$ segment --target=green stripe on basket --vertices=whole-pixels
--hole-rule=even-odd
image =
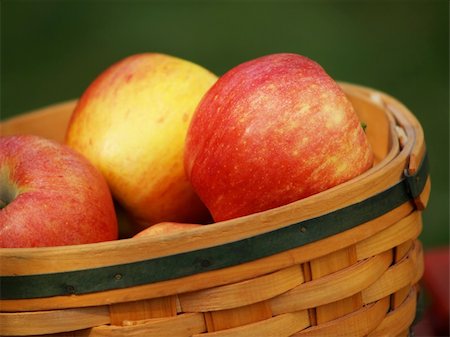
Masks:
[[[360,202],[332,212],[269,232],[245,239],[221,245],[173,255],[136,262],[111,266],[81,270],[56,273],[0,277],[0,298],[4,300],[17,299],[26,299],[75,294],[82,294],[130,287],[174,279],[199,273],[237,265],[280,253],[345,231],[378,217],[394,209],[417,196],[423,190],[428,174],[428,160],[426,155],[417,173],[413,176],[406,175],[401,181],[384,191]]]

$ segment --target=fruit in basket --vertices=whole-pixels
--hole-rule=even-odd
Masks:
[[[118,235],[118,227],[111,194],[103,176],[82,156],[66,146],[38,136],[0,136],[0,247],[26,247],[57,246],[115,240]]]
[[[162,223],[155,224],[141,231],[133,236],[135,237],[154,236],[158,236],[167,234],[180,232],[187,231],[194,228],[198,228],[203,225],[197,224],[184,223],[170,222],[160,222]]]
[[[195,193],[185,175],[183,165],[183,156],[186,132],[194,110],[203,95],[217,79],[214,74],[200,66],[185,60],[167,55],[154,53],[144,53],[130,56],[111,66],[92,82],[83,94],[71,117],[66,136],[67,144],[83,154],[103,173],[115,197],[138,222],[149,225],[164,221],[187,222],[199,223],[209,221],[210,214]]]
[[[361,174],[372,166],[373,158],[372,152],[360,122],[350,102],[338,85],[317,63],[304,56],[284,53],[268,55],[240,64],[223,75],[205,95],[193,116],[186,140],[185,165],[186,172],[194,188],[210,211],[215,221],[219,221],[246,215],[281,206],[323,191]]]

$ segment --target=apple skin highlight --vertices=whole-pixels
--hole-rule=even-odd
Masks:
[[[373,165],[373,156],[370,146],[352,105],[338,85],[317,63],[303,56],[294,54],[273,54],[240,64],[223,75],[205,95],[197,108],[188,131],[184,161],[186,173],[194,188],[210,211],[216,222],[247,215],[284,205],[323,191],[358,176]]]
[[[0,247],[36,247],[81,244],[115,240],[118,236],[118,227],[111,194],[104,178],[85,158],[66,146],[37,136],[12,136],[8,137],[0,137],[0,187],[3,191],[8,190],[9,195],[2,194],[2,198],[9,199],[0,211]]]

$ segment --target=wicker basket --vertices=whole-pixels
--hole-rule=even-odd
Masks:
[[[421,244],[417,239],[422,229],[421,212],[428,200],[430,187],[423,131],[414,116],[399,102],[386,94],[364,87],[341,83],[363,121],[368,124],[367,132],[377,160],[373,168],[353,180],[321,193],[285,206],[256,214],[162,237],[146,237],[85,245],[42,248],[0,249],[1,268],[0,333],[5,336],[32,335],[87,336],[233,336],[406,336],[416,314],[417,284],[423,272],[423,260]],[[25,133],[38,134],[61,141],[65,132],[65,127],[75,102],[68,102],[24,115],[2,123],[2,134]]]

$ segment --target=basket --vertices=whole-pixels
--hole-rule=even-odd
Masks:
[[[162,237],[146,237],[64,247],[0,249],[1,298],[0,303],[0,333],[5,336],[40,335],[75,336],[171,336],[223,337],[254,336],[407,336],[415,316],[418,284],[423,272],[423,253],[418,237],[422,228],[421,213],[428,201],[430,189],[426,151],[422,128],[411,112],[395,99],[384,93],[372,89],[340,82],[361,118],[368,126],[366,131],[375,155],[375,165],[361,176],[326,191],[275,209]],[[61,141],[75,102],[67,102],[17,117],[2,123],[1,134],[32,133]]]

